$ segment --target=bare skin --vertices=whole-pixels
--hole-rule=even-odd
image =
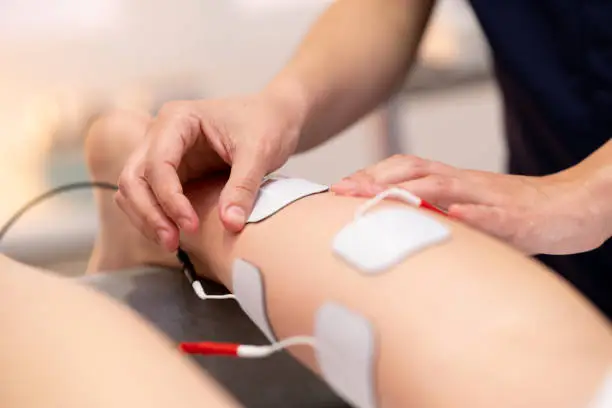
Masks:
[[[119,209],[114,201],[112,192],[98,190],[94,192],[98,211],[100,229],[88,267],[87,273],[107,272],[119,269],[147,265],[179,267],[174,255],[164,250],[154,242],[144,237],[130,222],[126,214]],[[147,113],[132,111],[123,111],[104,116],[93,123],[88,133],[85,150],[86,160],[92,180],[116,183],[125,163],[133,151],[143,140],[151,118]]]
[[[267,306],[274,331],[280,338],[312,332],[312,316],[323,300],[336,300],[374,320],[384,342],[378,366],[378,387],[384,401],[392,406],[471,407],[536,407],[547,406],[572,407],[586,404],[612,363],[612,341],[607,323],[588,303],[564,282],[537,263],[517,255],[506,246],[457,224],[450,223],[456,243],[408,259],[399,266],[400,270],[383,275],[374,282],[337,263],[325,245],[336,230],[349,221],[353,211],[363,200],[322,194],[299,201],[263,223],[248,227],[239,235],[226,231],[218,217],[219,195],[224,183],[220,180],[187,187],[186,193],[198,211],[202,224],[197,234],[183,236],[182,245],[190,252],[198,270],[232,287],[230,261],[239,256],[261,266],[269,297]],[[126,227],[126,221],[112,203],[112,194],[100,194],[98,198],[103,229],[97,243],[97,255],[89,270],[113,269],[141,264],[176,265],[174,259],[160,255],[162,251],[133,229]],[[104,153],[110,161],[122,156],[113,149],[131,149],[145,134],[147,119],[129,123],[136,124],[126,136],[121,115],[98,123],[92,129],[88,145],[93,178],[114,181],[114,165],[106,164],[105,171],[99,170],[91,155],[104,164]],[[294,354],[304,363],[317,370],[311,351],[302,349]],[[277,256],[261,255],[272,247],[263,237],[283,236],[273,242]],[[314,221],[303,226],[299,235],[291,227],[306,216]],[[102,149],[112,133],[112,149]],[[406,349],[406,338],[412,346]]]
[[[238,403],[191,361],[178,353],[176,345],[129,308],[83,285],[16,262],[0,254],[0,406],[13,408],[58,407],[68,408],[159,407],[193,408],[202,406],[220,408],[239,407]],[[101,228],[89,266],[90,273],[148,264],[176,266],[175,258],[157,248],[128,223],[123,214],[114,204],[112,192],[98,191],[96,195]],[[85,155],[93,179],[115,183],[127,156],[141,139],[148,120],[146,115],[125,112],[98,120],[90,130]]]
[[[19,263],[0,255],[0,402],[0,406],[14,408],[60,407],[65,408],[118,408],[122,407],[175,408],[228,408],[239,406],[226,392],[191,361],[178,353],[174,344],[133,311],[92,289],[75,282]]]

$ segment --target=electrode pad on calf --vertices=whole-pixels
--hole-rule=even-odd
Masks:
[[[247,223],[252,223],[261,221],[269,217],[288,205],[298,200],[307,196],[327,191],[330,187],[297,178],[287,178],[280,176],[270,176],[264,182],[258,193],[255,204]]]
[[[232,284],[233,292],[240,306],[247,315],[266,336],[270,342],[275,342],[276,340],[269,322],[266,310],[266,306],[265,289],[262,276],[258,268],[251,264],[241,259],[236,259],[233,264],[232,275]]]
[[[369,322],[361,316],[339,305],[332,303],[326,303],[316,313],[314,333],[316,357],[322,376],[335,391],[353,405],[359,408],[376,408],[375,373],[374,361],[375,353],[375,340],[373,330]]]
[[[364,273],[373,274],[382,272],[394,266],[410,255],[427,247],[440,243],[450,237],[450,230],[434,218],[421,213],[411,208],[391,207],[373,211],[369,209],[381,200],[379,195],[365,203],[363,207],[357,210],[354,220],[340,231],[335,237],[333,243],[333,251],[351,265]],[[409,200],[404,200],[411,204],[415,204]]]
[[[595,397],[591,403],[588,408],[612,408],[612,373],[607,376],[601,388],[597,393]]]

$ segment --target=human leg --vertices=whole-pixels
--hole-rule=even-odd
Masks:
[[[128,219],[114,202],[112,191],[94,191],[99,221],[99,230],[93,253],[88,266],[88,273],[102,271],[106,272],[119,269],[145,265],[151,265],[175,267],[178,265],[174,256],[143,237],[136,228],[132,227]],[[134,111],[114,111],[97,119],[89,129],[86,140],[85,153],[86,161],[92,180],[116,183],[120,173],[129,156],[142,141],[151,118],[147,113]]]
[[[54,407],[71,408],[91,407],[102,408],[131,407],[163,408],[170,407],[233,407],[238,406],[193,364],[179,354],[174,346],[133,312],[96,292],[73,281],[55,276],[15,262],[0,255],[0,366],[0,406],[16,408]]]
[[[554,274],[493,240],[453,223],[449,224],[454,234],[451,242],[413,256],[388,273],[374,277],[365,277],[335,258],[330,251],[332,236],[351,219],[354,209],[364,201],[324,194],[307,198],[293,204],[262,223],[250,226],[238,236],[225,232],[218,219],[216,202],[223,180],[191,186],[190,196],[204,221],[198,237],[183,237],[183,244],[190,252],[199,271],[232,287],[231,264],[235,257],[243,258],[262,268],[268,300],[267,309],[275,333],[281,338],[311,333],[314,315],[323,302],[331,300],[344,305],[370,319],[379,335],[378,390],[381,399],[399,401],[400,405],[429,406],[548,406],[570,407],[583,400],[593,391],[610,361],[611,343],[607,324],[587,302]],[[102,223],[118,227],[121,231],[105,234],[102,247],[135,248],[133,237],[143,239],[145,249],[136,256],[129,250],[127,256],[117,257],[118,251],[102,251],[118,267],[135,264],[160,252],[132,229],[133,236],[124,235],[126,220],[115,222],[101,211]],[[130,127],[119,120],[115,131],[100,132],[103,144]],[[316,370],[313,353],[296,349],[296,356]],[[146,119],[129,135],[143,138]],[[120,154],[107,155],[121,168]],[[111,210],[122,216],[108,195]],[[102,173],[110,168],[107,164],[97,166]],[[116,245],[123,236],[130,245]],[[113,181],[118,174],[107,174]]]
[[[451,240],[413,255],[385,273],[374,276],[365,276],[337,258],[330,248],[336,233],[351,220],[362,199],[321,194],[305,198],[292,204],[261,223],[248,225],[240,235],[228,233],[218,219],[217,199],[224,179],[188,186],[188,194],[201,218],[201,230],[198,236],[184,236],[181,243],[191,256],[198,270],[232,288],[232,263],[238,257],[260,267],[266,293],[268,318],[278,338],[312,334],[315,316],[321,305],[330,301],[341,304],[371,321],[377,336],[376,380],[380,405],[443,407],[469,406],[474,407],[584,407],[612,364],[612,339],[607,321],[581,296],[557,276],[539,264],[491,238],[446,219],[436,219],[451,230]],[[292,352],[315,371],[319,368],[312,351],[302,348]],[[398,203],[385,203],[380,207],[399,207]]]

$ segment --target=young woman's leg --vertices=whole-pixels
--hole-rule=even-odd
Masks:
[[[176,258],[142,236],[130,223],[127,217],[115,204],[112,191],[96,190],[95,195],[100,228],[88,269],[88,273],[105,272],[137,266],[148,265],[177,267]],[[91,179],[100,182],[116,183],[123,167],[132,152],[143,140],[151,118],[147,113],[136,111],[115,111],[99,118],[93,123],[88,132],[85,147],[85,156]]]
[[[31,408],[44,406],[68,408],[95,407],[232,407],[237,405],[195,366],[177,352],[176,347],[131,311],[86,287],[18,263],[0,255],[0,407]],[[95,191],[101,229],[90,265],[90,272],[106,271],[145,264],[178,266],[173,254],[165,254],[142,237],[132,228],[113,202],[112,192]],[[115,182],[128,155],[143,137],[149,118],[141,113],[120,112],[99,119],[89,131],[86,148],[87,161],[93,180]]]
[[[372,277],[364,275],[335,256],[331,248],[333,237],[353,219],[355,210],[365,200],[323,193],[305,198],[290,205],[263,222],[248,225],[239,236],[226,232],[218,219],[217,199],[224,180],[217,179],[188,186],[188,194],[201,218],[201,230],[197,236],[183,236],[182,242],[199,272],[233,288],[231,265],[238,257],[259,267],[263,276],[271,325],[278,338],[312,334],[315,314],[324,302],[335,301],[366,318],[373,324],[377,340],[376,380],[379,398],[386,406],[419,407],[543,407],[572,408],[585,406],[612,364],[612,337],[606,320],[581,296],[560,278],[541,265],[491,238],[426,211],[426,217],[434,217],[453,231],[451,240],[411,256],[389,271]],[[294,354],[313,369],[318,370],[312,350],[296,347]],[[379,206],[404,206],[398,203],[386,202]]]
[[[469,407],[582,407],[600,382],[612,359],[612,342],[607,323],[582,297],[555,275],[538,264],[485,236],[445,220],[439,221],[451,226],[453,237],[447,244],[432,248],[411,257],[388,273],[366,277],[337,259],[331,252],[331,238],[351,220],[355,209],[363,200],[323,194],[307,198],[291,205],[260,224],[251,225],[239,236],[226,233],[218,220],[216,202],[223,180],[191,186],[190,196],[204,221],[199,235],[183,237],[183,244],[190,252],[198,270],[232,288],[230,267],[235,257],[240,257],[260,267],[265,281],[268,311],[275,334],[280,337],[312,333],[314,314],[324,301],[336,301],[365,316],[374,324],[378,338],[377,387],[382,400],[398,401],[394,406]],[[98,242],[99,255],[91,270],[106,270],[146,263],[175,264],[171,256],[158,257],[161,252],[132,229],[112,202],[111,194],[100,193],[99,204],[103,232]],[[115,182],[126,158],[144,134],[149,119],[145,116],[121,113],[101,118],[90,132],[88,146],[90,168],[94,179]],[[296,349],[297,357],[317,370],[312,352]]]
[[[0,406],[15,408],[60,407],[64,408],[171,407],[205,407],[225,408],[237,406],[217,385],[201,374],[200,370],[176,351],[176,347],[130,311],[88,288],[17,263],[0,255]]]

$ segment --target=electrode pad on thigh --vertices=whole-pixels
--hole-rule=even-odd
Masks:
[[[269,217],[288,205],[300,199],[310,195],[327,191],[330,187],[312,182],[307,180],[296,178],[287,178],[280,176],[271,176],[265,180],[258,193],[255,204],[247,223],[252,223],[261,221]]]
[[[316,345],[316,357],[322,376],[335,391],[353,405],[359,408],[376,408],[375,373],[375,340],[373,330],[369,322],[361,316],[335,303],[326,303],[316,313],[314,333]]]
[[[336,235],[333,242],[333,251],[354,267],[365,273],[372,274],[379,273],[392,267],[410,255],[429,246],[439,243],[450,237],[450,230],[435,219],[410,208],[391,207],[368,212],[357,217]]]
[[[262,276],[258,268],[251,264],[241,259],[236,259],[233,264],[232,275],[233,273],[232,282],[233,291],[237,301],[243,310],[271,342],[275,342],[276,340],[269,322],[266,310],[266,306],[265,289]]]

